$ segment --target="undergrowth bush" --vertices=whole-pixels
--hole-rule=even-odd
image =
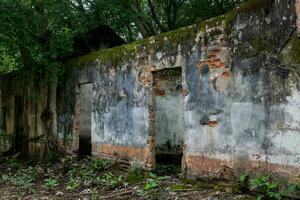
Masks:
[[[23,168],[22,168],[13,173],[9,172],[8,174],[3,174],[1,178],[3,181],[7,181],[12,184],[16,186],[18,186],[27,189],[31,187],[36,179],[38,175],[35,168],[30,166],[31,167]]]
[[[288,180],[284,179],[275,179],[277,178],[270,176],[272,175],[261,175],[254,177],[249,177],[251,176],[247,173],[243,173],[239,178],[238,183],[239,189],[244,192],[246,188],[247,189],[252,192],[255,192],[257,195],[257,200],[263,200],[267,199],[276,200],[280,200],[286,197],[294,197],[300,189],[300,183],[290,183]]]

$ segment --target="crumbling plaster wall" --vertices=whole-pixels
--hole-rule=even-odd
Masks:
[[[155,117],[154,113],[155,107],[153,103],[152,72],[167,68],[182,67],[182,95],[184,99],[184,144],[183,171],[186,175],[195,176],[225,177],[242,170],[269,170],[287,175],[299,172],[300,160],[300,113],[299,70],[299,40],[295,36],[296,20],[295,1],[273,0],[254,1],[245,3],[226,15],[195,25],[123,46],[96,53],[70,61],[68,65],[79,70],[87,66],[94,70],[93,79],[92,148],[93,155],[124,157],[150,168],[155,166],[154,153]]]

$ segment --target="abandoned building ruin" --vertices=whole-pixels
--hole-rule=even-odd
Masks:
[[[43,159],[46,145],[52,137],[70,153],[79,152],[101,158],[126,159],[132,165],[153,169],[157,162],[176,162],[182,166],[182,173],[188,177],[206,177],[227,178],[242,171],[257,171],[264,170],[281,175],[290,176],[300,173],[300,0],[251,0],[242,4],[227,14],[187,27],[142,40],[93,53],[67,61],[65,73],[51,84],[40,81],[38,85],[33,84],[31,80],[25,77],[20,77],[14,73],[0,76],[0,151],[4,152],[12,148],[36,159]]]

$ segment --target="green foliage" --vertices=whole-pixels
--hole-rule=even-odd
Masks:
[[[1,71],[8,67],[9,71],[23,67],[31,70],[36,73],[41,71],[48,72],[56,72],[59,64],[58,60],[59,56],[68,55],[72,50],[72,40],[73,35],[70,32],[71,28],[75,26],[76,21],[70,25],[64,19],[63,15],[70,15],[71,9],[66,0],[60,1],[56,0],[34,1],[14,1],[1,0],[0,5],[0,30],[1,34],[0,41],[1,57],[6,58],[4,63],[0,63]],[[58,14],[63,10],[62,15]]]
[[[28,168],[23,168],[19,169],[16,173],[12,174],[13,173],[3,174],[1,178],[3,181],[7,181],[14,185],[27,189],[31,187],[36,179],[37,177],[36,169],[32,167],[26,167]]]
[[[70,190],[73,191],[79,188],[81,184],[81,181],[77,179],[71,178],[68,182],[66,186],[66,190]]]
[[[56,179],[52,178],[47,178],[45,179],[44,180],[44,186],[48,188],[52,188],[58,185],[58,181]]]
[[[119,186],[123,181],[123,176],[119,176],[115,175],[114,174],[110,172],[105,172],[107,173],[104,173],[101,179],[103,183],[104,183],[111,188],[115,188]]]
[[[104,159],[93,159],[89,164],[89,166],[92,170],[97,171],[102,171],[110,168],[112,164],[110,160]]]
[[[127,181],[129,184],[133,184],[141,181],[144,180],[145,176],[145,171],[143,169],[137,168],[132,168],[128,173]]]
[[[144,185],[144,189],[145,191],[153,189],[159,187],[162,180],[164,180],[168,177],[164,176],[158,176],[152,173],[149,173],[149,178],[147,178],[146,183]]]
[[[83,162],[80,166],[76,166],[72,165],[73,159],[67,157],[62,159],[61,160],[63,173],[66,173],[69,179],[69,181],[67,185],[67,189],[70,190],[74,190],[78,188],[81,184],[82,183],[85,185],[99,185],[104,183],[108,183],[109,186],[115,187],[115,185],[118,181],[118,179],[113,176],[112,177],[106,176],[103,178],[101,175],[104,171],[109,169],[111,166],[111,161],[103,159],[102,160],[96,159],[94,159],[88,162]]]
[[[10,54],[6,46],[0,46],[0,74],[3,73],[8,73],[17,69],[19,68],[16,58],[20,56],[18,51],[13,54]]]
[[[81,165],[79,169],[79,175],[83,181],[90,184],[94,182],[96,178],[99,174],[100,173],[107,169],[111,166],[111,161],[107,160],[105,160],[93,159],[92,161],[86,164]],[[97,183],[97,180],[96,181]]]
[[[239,182],[242,183],[244,183],[247,179],[249,175],[247,174],[249,173],[242,173],[239,178]]]
[[[181,184],[175,184],[177,185],[173,185],[171,188],[172,191],[174,192],[187,190],[191,190],[192,188],[192,186],[191,185]]]
[[[250,177],[248,173],[242,173],[239,178],[238,181],[238,189],[243,192],[247,191],[247,189],[253,192],[257,193],[257,199],[260,200],[266,199],[279,200],[283,199],[285,197],[292,197],[298,192],[300,188],[298,183],[288,183],[290,182],[284,179],[276,179],[270,175],[260,175],[256,177],[252,178]]]
[[[113,0],[78,0],[74,1],[68,0],[0,0],[0,74],[7,73],[19,69],[24,69],[26,73],[34,77],[42,74],[53,75],[59,74],[64,70],[63,65],[63,59],[71,55],[73,51],[74,36],[83,33],[96,27],[105,24],[111,27],[128,42],[154,35],[172,30],[198,22],[225,13],[242,0],[175,0],[171,1],[157,0]]]
[[[248,188],[249,186],[249,174],[247,173],[242,173],[239,177],[236,183],[236,184],[233,185],[232,190],[234,192],[245,192],[249,190]]]
[[[278,200],[282,199],[282,196],[280,192],[279,191],[279,184],[270,180],[270,176],[269,175],[265,176],[264,175],[250,180],[251,191],[252,190],[258,190],[258,191],[263,194],[258,195],[257,199],[262,199],[266,198]]]
[[[151,189],[156,188],[159,186],[159,181],[158,181],[155,179],[147,179],[146,184],[144,186],[144,190],[146,190],[146,191]]]

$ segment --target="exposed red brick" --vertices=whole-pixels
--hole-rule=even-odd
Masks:
[[[207,61],[198,61],[196,64],[196,66],[200,68],[205,66],[206,64],[207,66]]]
[[[211,127],[216,127],[218,124],[218,122],[216,121],[209,121],[208,125]]]
[[[146,148],[138,147],[119,146],[115,146],[110,144],[93,144],[92,147],[93,154],[97,154],[101,157],[105,157],[122,158],[127,158],[127,159],[139,162],[144,162],[146,159],[147,152]]]
[[[144,72],[146,73],[142,73],[139,79],[140,82],[143,86],[148,87],[151,85],[152,81],[152,76],[150,72]]]
[[[236,174],[247,171],[254,174],[259,172],[272,173],[283,176],[290,177],[294,176],[295,174],[299,174],[300,170],[299,168],[291,166],[264,162],[265,161],[243,160],[238,160],[230,161],[210,158],[205,156],[197,155],[185,155],[185,162],[187,170],[187,175],[192,176],[198,176],[222,178],[228,178],[234,174],[224,174],[224,168],[230,168],[233,173]]]
[[[225,67],[226,65],[223,61],[220,65],[220,67]]]
[[[165,96],[166,95],[166,91],[164,89],[156,87],[155,89],[154,87],[154,92],[155,96]]]
[[[144,162],[144,166],[148,169],[154,169],[155,167],[155,143],[154,138],[153,136],[149,136],[147,143],[145,154],[145,158],[146,158]]]
[[[220,75],[223,77],[230,77],[230,72],[229,71],[225,71]]]
[[[152,72],[157,70],[157,67],[155,65],[151,65],[153,66],[150,66],[150,71]]]
[[[187,175],[198,176],[213,176],[215,173],[215,177],[218,174],[221,169],[223,165],[228,166],[228,162],[227,161],[212,159],[209,158],[204,156],[200,156],[186,155],[185,158],[186,159],[185,162],[187,170]]]

